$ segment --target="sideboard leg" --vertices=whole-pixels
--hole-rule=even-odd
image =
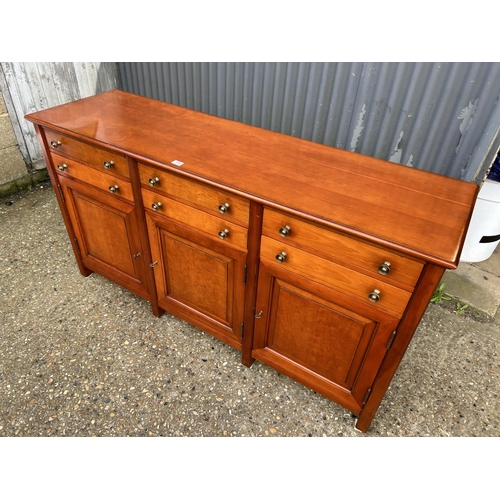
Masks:
[[[409,305],[397,329],[397,333],[391,346],[386,355],[377,375],[368,399],[361,410],[355,428],[365,433],[370,425],[387,390],[418,325],[427,308],[433,293],[444,273],[445,269],[433,264],[427,264],[424,268]]]
[[[356,418],[354,425],[354,430],[358,432],[362,433],[366,432],[358,428],[358,420],[360,419]]]

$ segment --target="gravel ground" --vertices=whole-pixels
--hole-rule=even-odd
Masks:
[[[429,307],[367,434],[361,434],[354,429],[354,418],[347,410],[258,362],[249,369],[240,363],[240,353],[200,330],[167,313],[161,318],[154,317],[149,303],[95,273],[86,279],[79,273],[51,185],[44,183],[32,189],[0,200],[0,315],[2,319],[0,342],[0,436],[357,436],[500,436],[500,366],[498,325],[478,322],[435,305]]]

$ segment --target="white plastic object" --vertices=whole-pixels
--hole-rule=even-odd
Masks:
[[[500,182],[490,180],[486,179],[479,192],[464,244],[460,260],[464,262],[481,262],[486,260],[492,255],[500,241],[500,238],[493,241],[489,241],[500,235]]]

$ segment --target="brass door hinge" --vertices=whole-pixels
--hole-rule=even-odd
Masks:
[[[397,330],[394,330],[391,335],[386,346],[386,349],[389,350],[393,343],[395,337],[397,333]]]
[[[78,241],[75,237],[74,240],[78,253],[82,254],[81,253]]]
[[[61,185],[58,184],[58,189],[63,203],[65,203],[65,200],[64,195],[62,190]]]
[[[363,406],[365,405],[368,399],[372,389],[370,386],[367,391],[364,398],[362,405]]]
[[[246,285],[247,279],[247,265],[245,265],[244,268],[244,275],[243,284]]]
[[[240,330],[240,335],[242,339],[244,335],[244,323],[241,323]]]

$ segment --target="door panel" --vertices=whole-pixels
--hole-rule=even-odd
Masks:
[[[166,310],[190,322],[236,348],[241,350],[245,285],[244,284],[244,272],[246,261],[246,252],[223,241],[210,238],[195,230],[175,223],[168,219],[146,213],[146,217],[150,238],[159,305]]]
[[[229,327],[232,322],[232,303],[234,272],[234,260],[211,250],[166,232],[162,232],[162,245],[167,281],[167,293],[169,297],[196,309],[206,314]]]
[[[386,352],[386,347],[392,332],[398,324],[398,319],[368,306],[360,305],[341,293],[261,261],[257,299],[257,317],[255,325],[253,357],[273,367],[300,382],[357,412],[361,409],[365,395],[372,383]]]
[[[149,300],[149,295],[141,277],[145,274],[140,242],[137,232],[137,220],[133,205],[81,183],[59,176],[58,180],[61,186],[72,225],[77,239],[82,261],[86,267],[118,283],[145,298]]]
[[[94,258],[103,262],[109,263],[122,272],[131,275],[136,274],[130,248],[127,227],[129,213],[117,212],[115,208],[103,204],[80,193],[73,191],[73,199],[80,226],[83,242],[84,259]]]
[[[330,380],[347,387],[351,386],[362,360],[362,355],[377,325],[374,321],[354,313],[314,295],[308,293],[283,281],[274,279],[273,301],[271,309],[270,328],[267,347]],[[305,325],[311,325],[312,329],[304,329]]]

